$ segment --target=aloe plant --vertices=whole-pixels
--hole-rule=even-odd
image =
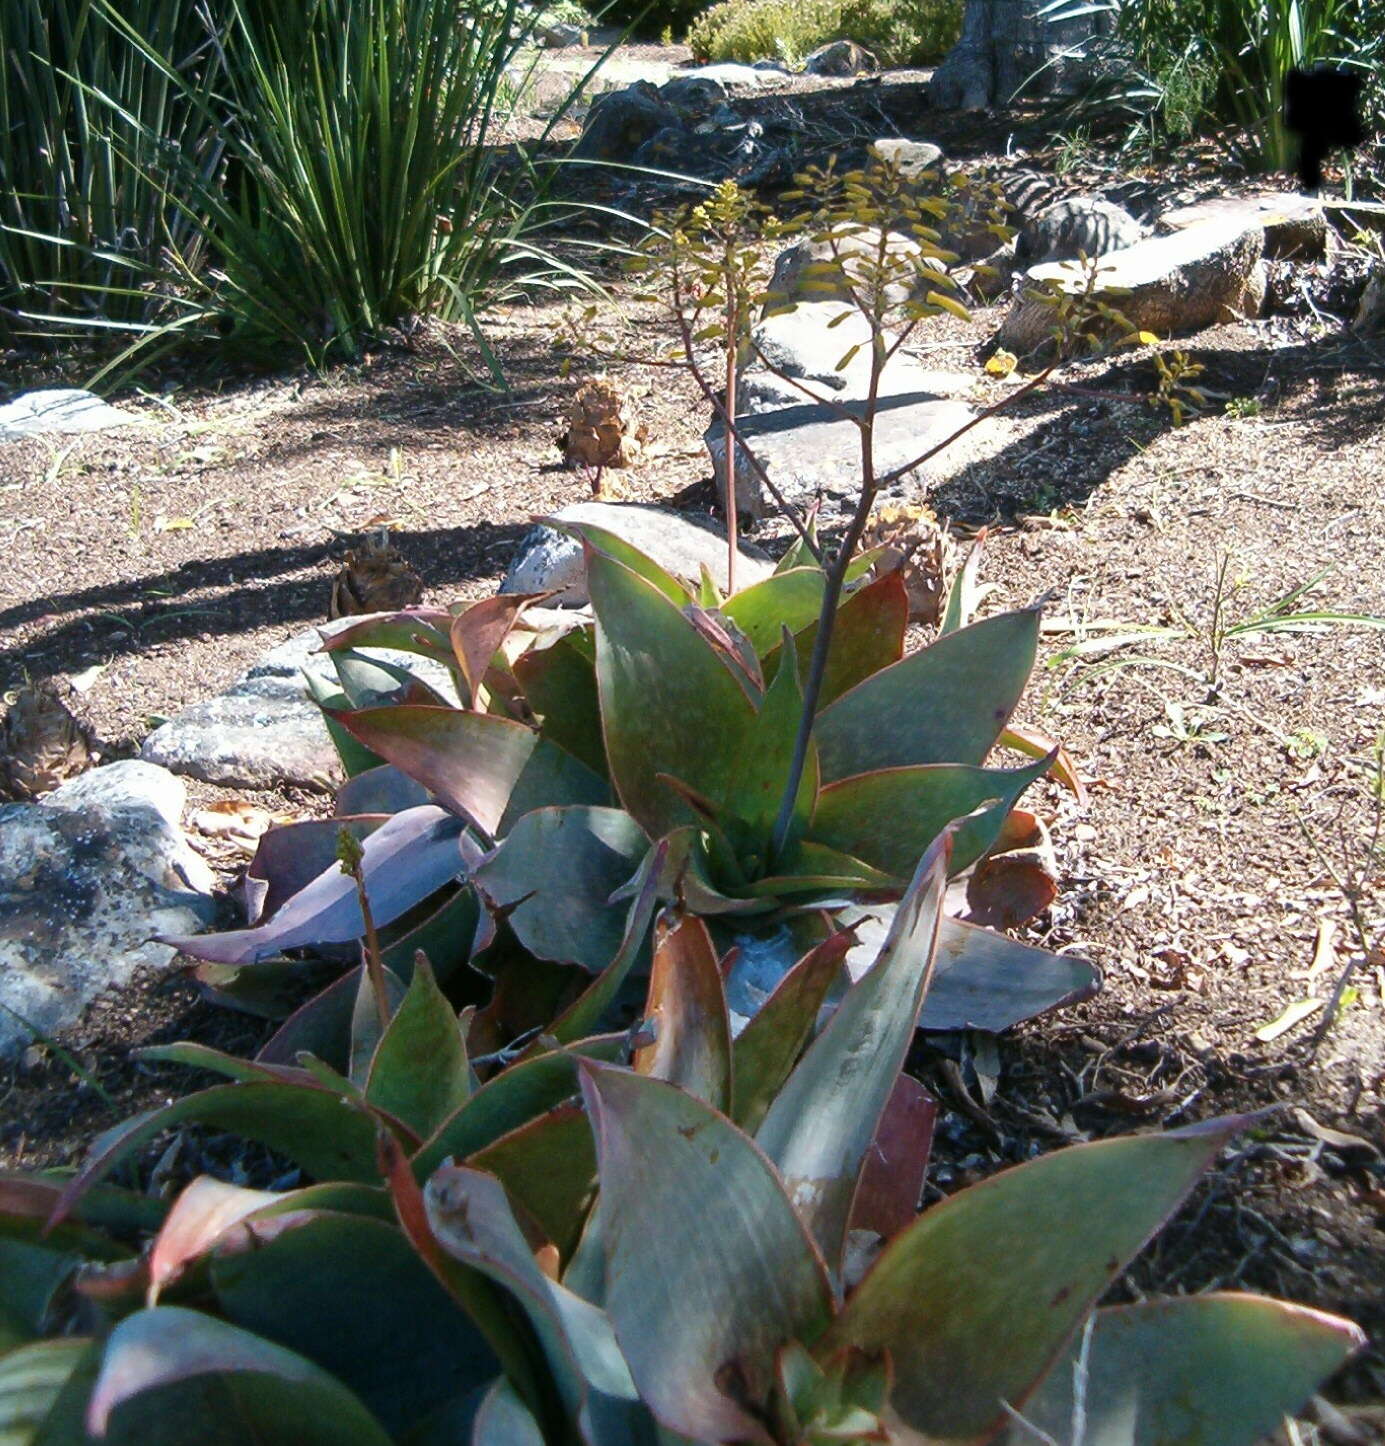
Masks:
[[[900,1066],[936,963],[952,829],[922,860],[876,958],[809,1042],[827,968],[806,958],[767,1009],[810,1022],[791,1052],[774,1055],[763,1032],[732,1039],[720,971],[705,921],[678,911],[661,921],[644,1027],[626,1039],[535,1051],[478,1086],[459,1022],[423,968],[348,1080],[306,1055],[295,1072],[233,1062],[204,1050],[200,1061],[241,1077],[126,1127],[73,1180],[0,1178],[0,1431],[61,1446],[96,1439],[377,1446],[386,1442],[554,1443],[796,1443],[1062,1440],[1078,1419],[1089,1443],[1254,1442],[1362,1342],[1351,1323],[1275,1301],[1230,1293],[1094,1310],[1101,1296],[1244,1122],[1236,1119],[1065,1149],[1001,1174],[917,1215],[917,1178],[901,1201],[903,1221],[859,1281],[845,1269],[851,1231],[871,1228],[860,1184],[902,1098]],[[177,1120],[226,1124],[282,1150],[320,1178],[290,1191],[258,1191],[201,1178],[169,1205],[98,1183],[134,1140]],[[74,1334],[41,1339],[64,1309]],[[633,911],[653,906],[648,881]]]
[[[660,848],[657,891],[709,919],[720,952],[741,948],[731,987],[742,1018],[801,953],[826,937],[842,908],[887,919],[920,857],[952,820],[961,818],[950,865],[956,874],[987,853],[1020,794],[1058,762],[1058,751],[1006,727],[1033,665],[1039,617],[1027,609],[966,624],[960,594],[943,634],[929,647],[905,654],[907,596],[898,573],[856,577],[839,606],[786,849],[773,845],[781,794],[800,735],[803,670],[815,647],[826,577],[802,550],[789,554],[773,576],[724,599],[706,581],[696,596],[651,560],[597,527],[579,526],[596,622],[539,640],[523,632],[524,598],[495,598],[452,614],[417,612],[364,621],[328,641],[344,686],[321,697],[352,776],[338,796],[338,817],[269,835],[251,872],[261,911],[246,930],[177,942],[243,991],[288,948],[350,945],[365,929],[354,884],[336,868],[336,834],[344,825],[364,836],[360,870],[389,964],[406,982],[418,946],[449,979],[468,958],[491,975],[568,969],[570,989],[609,963],[625,931],[625,900]],[[1091,967],[949,919],[949,967],[925,1022],[932,1028],[997,1028],[1092,991],[1098,978]],[[360,648],[404,647],[449,667],[461,707],[416,681],[364,661]],[[1039,755],[1019,768],[987,766],[998,740]]]

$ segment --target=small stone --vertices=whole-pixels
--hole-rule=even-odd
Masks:
[[[651,83],[639,80],[634,85],[599,96],[592,104],[582,134],[573,152],[574,157],[586,160],[629,162],[644,142],[666,127],[679,125],[678,114]]]
[[[687,116],[699,118],[713,111],[726,100],[728,93],[727,87],[718,79],[702,74],[681,74],[673,77],[659,88],[659,95],[666,102]]]
[[[1076,259],[1080,253],[1090,257],[1102,256],[1133,245],[1145,238],[1144,228],[1123,209],[1095,196],[1068,198],[1045,207],[1023,225],[1015,241],[1015,258],[1019,264],[1026,267],[1043,263]]]
[[[870,149],[877,157],[894,165],[907,180],[914,181],[924,178],[925,174],[939,171],[943,160],[943,153],[940,147],[930,142],[891,137],[884,137],[871,142]]]
[[[646,504],[593,502],[572,504],[554,514],[554,521],[586,523],[607,529],[649,556],[666,570],[687,583],[697,584],[705,564],[720,588],[726,586],[727,547],[724,533],[709,520],[705,524],[670,510]],[[588,601],[582,546],[575,537],[541,524],[525,536],[501,583],[500,593],[534,593],[556,589],[557,596],[548,600],[549,605],[580,606]],[[741,543],[737,568],[737,588],[743,588],[773,573],[773,563],[757,549]]]
[[[565,22],[558,22],[538,28],[535,33],[535,40],[540,47],[556,49],[585,44],[586,34],[580,26]]]
[[[63,784],[43,800],[43,806],[68,809],[97,808],[108,813],[131,808],[152,810],[172,828],[179,828],[186,801],[186,787],[180,779],[163,767],[138,759],[126,759],[101,766]]]

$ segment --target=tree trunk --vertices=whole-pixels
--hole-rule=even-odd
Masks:
[[[1092,72],[1080,52],[1092,38],[1110,32],[1114,15],[1104,10],[1053,22],[1042,12],[1053,8],[1050,0],[966,0],[961,38],[934,73],[929,93],[933,106],[948,109],[981,109],[1008,104],[1022,85],[1026,96],[1073,94],[1083,88]]]

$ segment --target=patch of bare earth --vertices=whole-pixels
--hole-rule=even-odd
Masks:
[[[1368,852],[1379,817],[1371,798],[1371,746],[1385,724],[1385,633],[1364,629],[1227,633],[1324,571],[1304,607],[1385,615],[1385,345],[1348,342],[1331,329],[1270,321],[1220,328],[1187,341],[1214,405],[1181,428],[1141,398],[1156,382],[1147,352],[1084,365],[1007,415],[986,457],[963,468],[931,500],[966,536],[988,527],[984,571],[998,608],[1048,597],[1042,661],[1018,717],[1062,737],[1089,783],[1085,811],[1053,787],[1040,795],[1064,862],[1064,889],[1032,937],[1095,959],[1107,978],[1098,998],[998,1041],[920,1045],[913,1064],[948,1106],[930,1190],[943,1192],[1060,1143],[1263,1108],[1224,1165],[1120,1285],[1125,1294],[1222,1286],[1266,1290],[1354,1316],[1376,1344],[1336,1387],[1347,1401],[1385,1397],[1385,962],[1362,960],[1352,912],[1378,942],[1385,925],[1385,860]],[[84,675],[86,712],[115,756],[135,750],[154,721],[223,687],[270,646],[324,619],[331,573],[362,530],[388,520],[434,604],[491,593],[529,519],[590,494],[588,479],[562,469],[557,442],[571,389],[552,346],[557,313],[536,307],[499,317],[493,335],[512,389],[484,390],[440,331],[325,376],[157,378],[121,400],[141,424],[103,437],[14,443],[0,450],[0,690],[33,676]],[[263,1026],[198,1002],[184,984],[104,1002],[64,1044],[109,1100],[40,1050],[7,1080],[0,1165],[71,1163],[95,1131],[186,1086],[190,1077],[131,1063],[131,1046],[190,1035],[233,1049],[253,1049]],[[618,478],[627,495],[707,512],[713,496],[701,435],[707,415],[691,383],[673,372],[625,367],[652,439],[636,471]],[[970,368],[982,403],[1014,384],[985,377],[978,354],[1000,318],[993,311],[966,325],[943,318],[916,339],[929,364]],[[1267,1043],[1255,1034],[1297,1000],[1326,999],[1351,963],[1359,962],[1335,1022],[1315,1044],[1323,1007]],[[322,807],[320,796],[280,795],[255,801],[286,815]],[[1108,652],[1064,653],[1146,627],[1166,630]],[[232,846],[203,841],[228,882],[242,860]],[[190,1173],[204,1157],[192,1152],[168,1177]],[[197,802],[223,792],[194,784]]]

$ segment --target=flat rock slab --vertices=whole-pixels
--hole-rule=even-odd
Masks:
[[[593,524],[614,533],[658,562],[664,569],[689,584],[697,584],[705,564],[719,587],[726,588],[727,552],[725,534],[709,519],[705,524],[668,509],[646,504],[587,502],[568,505],[553,515],[555,521]],[[500,586],[501,593],[533,593],[555,590],[558,596],[547,600],[550,605],[577,607],[589,602],[582,547],[573,536],[541,524],[524,536]],[[736,584],[740,589],[771,574],[774,564],[759,550],[744,544],[740,545]]]
[[[1264,192],[1241,197],[1216,197],[1165,212],[1158,217],[1155,228],[1161,233],[1169,234],[1210,221],[1257,227],[1264,233],[1264,255],[1271,259],[1299,257],[1314,259],[1323,256],[1327,242],[1328,225],[1323,203],[1316,198],[1287,192]]]
[[[212,783],[258,790],[289,784],[326,790],[335,787],[344,776],[320,710],[308,692],[304,670],[334,681],[331,659],[320,651],[322,636],[361,622],[363,618],[348,618],[294,636],[274,648],[223,693],[185,709],[151,733],[141,748],[141,758],[177,773]],[[362,649],[365,656],[409,668],[431,685],[447,693],[450,685],[445,669],[408,653]]]
[[[171,947],[155,942],[153,935],[197,933],[215,922],[211,872],[189,848],[176,823],[182,808],[182,783],[147,764],[129,760],[92,771],[61,787],[41,803],[0,806],[0,1006],[0,1059],[13,1060],[40,1035],[51,1035],[76,1023],[88,1003],[110,987],[127,984],[138,969],[166,970],[176,955]]]
[[[787,501],[801,508],[819,496],[850,509],[859,495],[862,476],[860,431],[854,422],[837,411],[840,405],[859,410],[860,402],[806,404],[740,418],[741,439]],[[874,456],[877,476],[907,465],[974,419],[973,410],[962,402],[906,395],[886,398],[875,415]],[[764,486],[752,462],[738,449],[736,473],[736,504],[741,514],[759,518],[776,505]],[[973,453],[960,443],[903,474],[893,490],[912,490],[939,482]],[[726,435],[719,421],[704,436],[719,488],[724,491]]]
[[[1161,336],[1192,332],[1214,324],[1258,314],[1264,291],[1263,229],[1240,220],[1205,221],[1167,236],[1150,239],[1104,257],[1096,293],[1119,292],[1110,299],[1136,330],[1147,330]],[[1022,355],[1048,342],[1053,312],[1039,295],[1040,285],[1054,281],[1071,295],[1084,289],[1083,267],[1076,261],[1032,266],[1025,274],[1031,285],[1017,299],[998,334],[998,345]]]
[[[138,422],[139,418],[110,406],[92,393],[81,389],[48,389],[21,394],[0,407],[0,441],[35,435],[98,432]]]

